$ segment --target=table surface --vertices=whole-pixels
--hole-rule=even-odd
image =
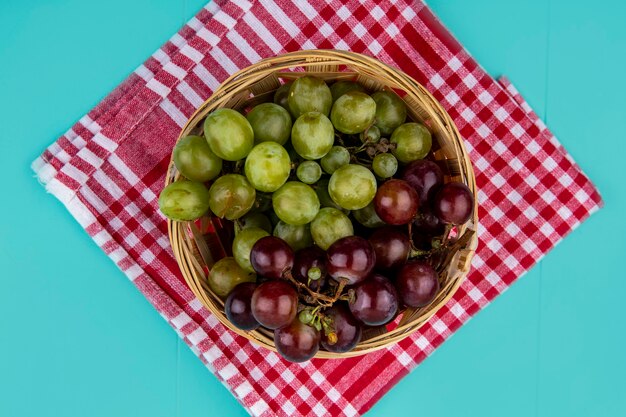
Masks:
[[[0,160],[6,169],[0,212],[0,416],[246,416],[246,412],[202,364],[62,206],[39,185],[28,165],[41,151],[120,82],[201,7],[205,0],[31,0],[0,0]],[[570,0],[532,0],[505,4],[497,0],[429,0],[431,7],[492,76],[507,74],[599,188],[607,206],[573,233],[521,280],[463,328],[373,407],[368,416],[398,415],[410,407],[428,416],[626,416],[623,300],[626,284],[622,262],[626,248],[624,218],[626,186],[616,171],[624,167],[626,119],[626,85],[621,78],[626,66],[626,7],[623,0],[593,2]]]

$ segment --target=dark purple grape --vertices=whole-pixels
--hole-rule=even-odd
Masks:
[[[230,292],[225,302],[225,312],[229,321],[238,328],[244,330],[253,330],[259,327],[259,323],[252,314],[251,303],[252,295],[257,286],[257,283],[240,283]]]
[[[437,273],[431,265],[424,261],[413,260],[406,263],[400,270],[396,279],[396,286],[399,294],[404,304],[410,307],[422,307],[427,305],[432,302],[439,290],[440,286]]]
[[[261,284],[254,290],[251,301],[251,307],[253,316],[261,325],[270,329],[275,329],[289,324],[296,316],[298,301],[298,296],[296,290],[286,280],[275,280],[266,282]]]
[[[424,206],[431,200],[438,188],[444,181],[444,176],[442,171],[436,163],[431,161],[422,159],[423,160],[416,160],[408,164],[404,169],[401,178],[409,183],[416,191],[419,197],[420,206]]]
[[[402,225],[411,222],[417,214],[419,203],[419,198],[417,193],[409,183],[403,180],[395,179],[391,179],[382,184],[377,191],[374,200],[374,208],[379,217],[385,222],[392,225]]]
[[[274,335],[274,342],[279,354],[287,360],[293,362],[303,362],[312,358],[317,352],[319,348],[320,337],[320,333],[317,329],[302,323],[300,320],[296,319],[290,323],[275,330]]]
[[[374,267],[376,262],[376,257],[373,246],[365,239],[357,236],[349,236],[340,239],[333,243],[327,250],[327,263],[328,273],[337,280],[343,279],[347,279],[350,285],[355,284],[363,280],[370,274]]]
[[[274,236],[265,236],[258,240],[252,247],[250,254],[250,261],[253,268],[257,273],[268,278],[272,278],[277,279],[282,277],[284,271],[293,267],[294,257],[293,249],[283,240]]]
[[[439,218],[430,212],[422,212],[418,214],[413,223],[413,232],[421,234],[426,235],[434,236],[443,234],[445,230],[445,226],[439,219]]]
[[[410,239],[406,233],[394,227],[386,226],[376,229],[374,233],[370,236],[369,241],[372,245],[376,254],[376,268],[383,270],[388,270],[399,266],[407,260],[410,248]]]
[[[295,253],[294,265],[292,271],[293,276],[300,282],[307,284],[314,291],[318,291],[325,285],[327,272],[326,261],[326,252],[321,249],[321,248],[314,246],[308,248],[302,249]],[[309,270],[314,278],[317,275],[319,270],[319,279],[310,279],[310,284],[309,281]]]
[[[434,198],[432,206],[435,214],[441,221],[447,224],[459,225],[463,224],[469,220],[472,214],[474,205],[474,199],[470,190],[465,184],[457,182],[452,182],[446,184],[440,188]]]
[[[324,315],[329,318],[331,322],[330,326],[335,338],[334,340],[329,341],[329,336],[326,331],[323,331],[321,337],[321,344],[324,349],[328,351],[337,353],[350,351],[357,345],[361,338],[362,334],[362,329],[360,324],[350,312],[349,307],[344,303],[336,303],[330,308],[324,311]]]
[[[395,288],[391,282],[385,277],[379,274],[374,274],[367,279],[354,286],[354,299],[349,304],[350,310],[353,316],[365,324],[372,326],[382,325],[391,321],[396,315],[398,308],[398,296]]]

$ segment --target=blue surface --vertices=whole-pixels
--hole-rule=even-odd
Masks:
[[[0,160],[5,171],[0,213],[0,416],[245,416],[245,411],[206,369],[119,270],[105,256],[58,201],[44,192],[28,167],[36,156],[130,73],[202,6],[205,0],[110,0],[105,2],[77,0],[0,0]],[[428,416],[626,416],[623,300],[626,289],[622,262],[626,248],[623,218],[626,202],[622,160],[626,150],[626,85],[622,79],[626,62],[626,5],[620,0],[598,2],[555,0],[504,3],[496,0],[430,0],[431,7],[492,75],[507,74],[598,186],[607,206],[573,233],[528,274],[456,334],[374,407],[368,416],[406,415],[407,408]]]

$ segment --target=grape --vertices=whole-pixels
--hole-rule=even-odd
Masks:
[[[273,99],[274,103],[279,105],[289,112],[290,111],[288,103],[289,90],[290,90],[292,83],[291,81],[284,84],[277,89],[274,95]]]
[[[387,226],[376,229],[374,233],[370,236],[369,241],[372,245],[376,254],[376,268],[383,270],[391,270],[403,264],[407,260],[410,249],[410,240],[408,235],[394,227]]]
[[[377,126],[373,125],[370,128],[359,134],[359,137],[362,143],[367,143],[365,142],[374,143],[378,143],[381,138],[381,134],[380,130]]]
[[[376,120],[375,124],[380,130],[381,134],[386,135],[390,135],[396,128],[404,123],[406,119],[407,111],[404,101],[394,93],[389,91],[379,91],[371,95],[376,104]]]
[[[434,299],[440,287],[437,273],[431,265],[423,261],[418,261],[414,260],[406,263],[400,270],[396,280],[396,285],[400,296],[404,304],[410,307],[423,307],[431,303]]]
[[[334,304],[331,308],[325,310],[324,315],[331,320],[330,328],[331,332],[335,334],[336,341],[331,342],[326,331],[322,332],[321,339],[321,345],[325,350],[338,353],[350,351],[357,345],[361,338],[362,334],[362,329],[360,324],[350,312],[348,306],[344,303],[339,303]]]
[[[261,213],[250,213],[237,220],[234,225],[234,231],[236,235],[246,228],[255,227],[260,228],[264,230],[269,233],[272,231],[272,226],[267,216]]]
[[[417,213],[419,199],[416,191],[405,181],[397,179],[391,179],[382,184],[377,191],[374,201],[374,207],[378,215],[384,222],[394,225],[402,225],[411,222],[415,217]]]
[[[445,232],[445,227],[443,223],[439,220],[437,216],[428,211],[423,211],[418,214],[413,223],[413,229],[414,233],[432,236],[437,235],[441,235]]]
[[[313,245],[313,239],[311,233],[310,224],[300,225],[290,225],[280,220],[275,227],[273,233],[273,235],[282,239],[295,251]]]
[[[430,132],[424,125],[417,123],[405,123],[394,130],[390,139],[391,143],[396,144],[396,148],[392,152],[397,159],[405,164],[415,160],[422,159],[427,155],[431,148],[432,144],[432,137]]]
[[[351,286],[363,280],[370,274],[376,263],[376,257],[374,249],[370,243],[364,238],[357,236],[349,236],[340,239],[333,243],[327,250],[327,261],[328,273],[337,280],[346,279]]]
[[[302,158],[310,160],[320,159],[330,151],[334,142],[334,129],[330,120],[324,115],[318,112],[309,112],[300,116],[293,124],[291,142],[295,150]]]
[[[181,138],[177,143],[173,152],[173,158],[175,166],[181,174],[192,181],[205,182],[215,178],[220,172],[222,168],[222,160],[212,152],[206,140],[199,136],[192,135]]]
[[[291,362],[303,362],[312,358],[317,352],[319,348],[320,336],[320,332],[316,329],[308,325],[302,323],[299,319],[295,319],[289,324],[275,330],[274,335],[274,343],[279,354],[287,360]]]
[[[251,301],[251,307],[254,318],[263,326],[270,329],[276,329],[286,325],[293,321],[296,315],[298,302],[298,296],[296,291],[291,284],[284,280],[273,280],[262,283],[254,290]]]
[[[223,108],[215,111],[208,115],[204,123],[204,133],[207,141],[212,151],[219,157],[225,160],[232,161],[236,161],[245,158],[253,147],[254,141],[254,133],[250,124],[246,118],[235,110]]]
[[[357,91],[365,93],[365,89],[361,85],[356,82],[352,81],[337,81],[330,86],[331,93],[333,102],[334,102],[340,97],[344,94],[350,91]]]
[[[254,269],[251,264],[250,259],[251,250],[255,243],[261,238],[269,235],[268,231],[255,227],[249,227],[239,232],[235,237],[233,241],[232,248],[233,255],[238,264],[245,270],[249,272],[254,272]]]
[[[374,274],[370,277],[354,286],[354,299],[349,304],[350,310],[354,317],[367,325],[374,326],[386,324],[394,318],[398,309],[398,296],[396,290],[391,282],[385,276],[378,274]]]
[[[443,186],[436,194],[433,201],[433,207],[434,213],[443,223],[450,224],[459,225],[463,224],[469,220],[473,212],[474,203],[474,199],[470,189],[465,184],[457,182],[451,182]]]
[[[257,240],[252,247],[250,254],[250,262],[254,270],[260,275],[264,277],[278,279],[283,277],[283,273],[293,267],[294,257],[293,249],[283,240],[274,236],[265,236]]]
[[[255,283],[240,283],[230,292],[225,302],[225,306],[224,307],[226,315],[229,321],[238,328],[244,330],[253,330],[259,327],[259,324],[252,314],[251,305],[251,301],[252,295],[257,286]]]
[[[306,284],[314,291],[319,291],[325,286],[327,272],[326,261],[326,254],[321,248],[314,246],[299,250],[295,253],[294,264],[292,271],[293,277],[300,282]],[[319,279],[312,279],[318,275],[319,275]]]
[[[320,203],[316,193],[310,186],[300,182],[290,181],[285,184],[273,194],[272,199],[273,207],[274,211],[278,218],[286,223],[293,225],[302,225],[311,222],[317,214],[320,207]]]
[[[240,267],[239,265],[233,257],[225,257],[216,262],[211,269],[208,276],[208,282],[209,286],[214,293],[221,298],[225,298],[233,289],[237,285],[243,282],[256,282],[256,276],[253,272],[249,272]]]
[[[304,161],[297,166],[296,174],[299,180],[307,184],[313,184],[320,179],[322,174],[322,170],[320,166],[317,162],[313,161]]]
[[[184,221],[190,221],[199,218],[206,213],[209,208],[209,192],[202,183],[187,181],[176,181],[165,187],[160,194],[158,202],[160,211],[171,220]]]
[[[211,186],[209,190],[209,205],[211,210],[217,217],[232,220],[238,219],[247,213],[255,203],[256,191],[243,175],[235,174],[227,174],[218,178]]]
[[[372,201],[365,207],[361,209],[353,211],[352,213],[355,219],[361,224],[369,228],[375,228],[383,226],[385,224],[376,213],[374,206],[374,202]]]
[[[339,131],[346,134],[356,134],[365,131],[374,121],[376,114],[376,102],[368,95],[358,91],[351,91],[344,94],[336,100],[332,107],[330,118],[335,128]]]
[[[291,114],[296,118],[308,112],[319,112],[328,117],[332,103],[332,97],[330,89],[323,80],[310,76],[304,76],[294,81],[290,88],[288,98],[288,103]]]
[[[321,205],[321,207],[331,207],[336,208],[341,211],[347,214],[349,211],[342,208],[336,203],[332,199],[329,194],[328,189],[329,179],[322,178],[314,185],[314,189],[317,195]]]
[[[270,103],[264,103],[254,107],[246,116],[254,132],[254,139],[256,143],[268,141],[272,141],[284,145],[290,137],[292,122],[290,113],[278,104]]]
[[[329,207],[321,209],[311,224],[311,234],[316,245],[325,250],[333,243],[340,238],[353,235],[354,233],[353,227],[351,222],[347,215],[335,208]]]
[[[396,173],[398,166],[398,162],[396,158],[391,154],[387,153],[382,153],[375,156],[372,163],[372,168],[375,174],[379,177],[384,179],[392,177]]]
[[[246,159],[244,168],[246,176],[254,188],[260,191],[267,192],[274,192],[286,182],[289,176],[291,168],[291,162],[288,153],[280,144],[273,142],[262,142],[255,146],[250,152]]]
[[[444,176],[442,171],[436,163],[428,160],[417,160],[408,164],[404,169],[402,173],[402,179],[408,182],[418,193],[420,201],[420,206],[426,206],[432,198],[437,190],[444,182]]]
[[[329,174],[333,174],[337,169],[345,165],[348,165],[350,161],[350,153],[345,147],[341,146],[333,146],[330,150],[325,156],[321,158],[320,162],[322,167],[325,172]]]
[[[331,197],[335,202],[343,208],[350,210],[356,210],[367,206],[376,194],[377,185],[375,177],[370,170],[363,166],[354,164],[350,164],[337,169],[332,175],[329,182],[328,190]]]

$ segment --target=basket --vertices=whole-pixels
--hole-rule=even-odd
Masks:
[[[179,139],[190,134],[201,134],[203,120],[212,111],[219,108],[245,109],[264,102],[272,101],[274,92],[283,82],[309,74],[328,81],[355,80],[371,91],[392,89],[406,102],[408,118],[426,124],[433,134],[433,156],[444,170],[446,181],[461,181],[469,187],[477,201],[474,173],[462,139],[450,116],[426,89],[406,74],[375,59],[356,53],[333,50],[308,50],[290,53],[262,60],[234,74],[221,84],[213,94],[190,118],[182,129]],[[262,328],[252,331],[243,331],[233,326],[226,317],[222,300],[212,292],[207,283],[208,268],[223,254],[223,248],[219,249],[219,220],[206,217],[195,223],[168,221],[168,230],[172,248],[185,280],[195,295],[225,326],[254,343],[274,351],[273,332]],[[319,350],[315,358],[344,358],[360,355],[387,347],[409,336],[427,322],[454,294],[467,274],[477,243],[477,210],[474,206],[473,216],[467,223],[456,230],[456,235],[460,237],[447,255],[448,268],[440,274],[441,288],[434,301],[426,307],[405,309],[394,322],[385,326],[364,329],[361,342],[351,352],[335,353]],[[179,178],[174,165],[171,161],[166,179],[166,185]],[[202,229],[210,233],[204,237]]]

